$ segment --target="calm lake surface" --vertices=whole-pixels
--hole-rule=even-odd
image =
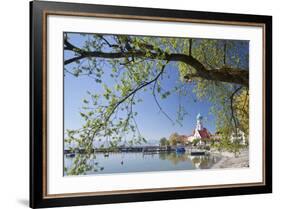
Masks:
[[[220,160],[220,157],[216,155],[212,155],[192,156],[187,153],[165,152],[151,154],[144,154],[140,152],[132,153],[129,152],[125,153],[109,153],[109,156],[105,156],[102,152],[97,154],[95,159],[90,160],[90,164],[94,165],[98,163],[98,167],[102,167],[102,170],[98,169],[92,169],[85,174],[101,174],[116,173],[139,172],[166,171],[183,170],[206,169],[210,168],[213,164]],[[72,165],[75,157],[69,157],[65,155],[65,166],[68,170]]]

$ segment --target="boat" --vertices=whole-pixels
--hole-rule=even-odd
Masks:
[[[206,153],[206,151],[204,150],[191,150],[190,155],[193,156],[205,155]]]
[[[70,153],[66,154],[67,157],[71,158],[75,157],[75,153]]]
[[[180,147],[176,147],[176,152],[179,153],[184,153],[186,151],[185,148],[186,147],[181,146]]]

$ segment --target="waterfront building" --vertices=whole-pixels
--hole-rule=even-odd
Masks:
[[[236,133],[234,132],[232,133],[230,137],[230,141],[233,143],[238,143],[244,145],[248,144],[247,143],[247,141],[246,134],[244,132],[239,129],[238,128]]]
[[[203,116],[199,113],[196,118],[196,126],[191,135],[187,136],[186,137],[186,141],[187,143],[192,142],[196,139],[197,139],[201,140],[198,142],[201,144],[203,144],[202,138],[203,139],[211,139],[211,134],[208,130],[208,129],[203,126]]]

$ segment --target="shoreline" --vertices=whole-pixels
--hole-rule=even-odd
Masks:
[[[217,168],[244,168],[249,167],[249,150],[247,149],[243,149],[235,158],[234,153],[223,151],[225,152],[216,152],[215,154],[221,155],[221,159],[209,168],[212,168],[210,169]]]

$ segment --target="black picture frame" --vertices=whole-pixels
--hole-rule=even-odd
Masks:
[[[272,16],[267,16],[206,12],[160,9],[111,6],[86,4],[34,1],[30,3],[30,208],[38,208],[64,206],[72,206],[94,204],[119,203],[126,202],[149,201],[175,199],[238,195],[268,193],[272,193]],[[136,19],[143,17],[147,19],[154,18],[159,18],[164,21],[176,19],[180,21],[186,19],[213,23],[226,24],[236,22],[244,25],[259,24],[264,25],[265,32],[264,47],[264,66],[265,70],[264,79],[264,106],[265,113],[264,122],[265,151],[264,158],[264,181],[262,185],[247,185],[204,188],[190,189],[172,189],[165,191],[144,191],[142,192],[93,195],[88,194],[73,196],[46,196],[46,172],[44,169],[46,162],[45,154],[46,141],[46,81],[44,69],[46,64],[45,60],[46,54],[45,38],[47,29],[45,19],[47,15],[52,14],[75,15],[76,12],[78,16],[84,14],[105,14],[119,16]]]

